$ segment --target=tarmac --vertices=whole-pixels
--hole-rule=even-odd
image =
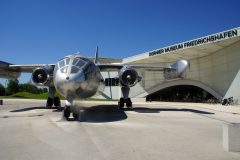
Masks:
[[[46,100],[30,100],[4,99],[3,103],[0,107],[0,160],[44,160],[48,159],[55,160],[67,159],[98,160],[127,160],[131,159],[138,160],[177,160],[181,159],[188,160],[240,160],[240,152],[228,152],[223,149],[222,140],[222,127],[224,123],[240,123],[240,106],[225,106],[213,104],[185,103],[155,102],[148,102],[134,101],[134,109],[117,110],[117,102],[107,102],[77,101],[75,105],[81,113],[81,117],[77,122],[72,119],[68,122],[62,118],[62,112],[55,109],[45,109]]]

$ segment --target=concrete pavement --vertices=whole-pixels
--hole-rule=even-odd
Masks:
[[[61,119],[61,113],[55,109],[44,109],[45,101],[39,100],[4,100],[4,105],[0,107],[0,160],[15,159],[19,160],[34,159],[38,160],[45,159],[100,159],[117,159],[121,160],[128,159],[137,159],[141,160],[150,159],[161,159],[210,160],[236,160],[240,159],[240,152],[226,152],[222,147],[222,125],[223,121],[239,122],[240,117],[238,107],[231,112],[227,112],[206,107],[201,107],[201,104],[171,103],[149,103],[141,102],[134,104],[135,109],[131,110],[126,109],[121,111],[117,110],[116,102],[77,102],[76,104],[81,111],[81,122],[77,121],[66,121]]]

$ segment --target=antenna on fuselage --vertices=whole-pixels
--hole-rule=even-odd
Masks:
[[[94,62],[96,64],[98,61],[98,47],[97,45],[96,50]]]

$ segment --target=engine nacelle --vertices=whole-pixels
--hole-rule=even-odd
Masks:
[[[49,86],[53,85],[53,68],[54,70],[53,66],[48,66],[48,65],[46,66],[37,68],[33,71],[32,76],[32,80],[36,85],[43,86]]]
[[[125,66],[120,70],[119,75],[120,84],[123,86],[127,87],[131,87],[135,85],[137,85],[135,84],[141,80],[141,77],[139,77],[137,72],[134,68],[133,70],[130,66]]]
[[[169,79],[183,78],[185,77],[189,69],[190,65],[188,61],[186,60],[178,60],[180,61],[175,62],[177,63],[171,64],[171,68],[168,68],[164,70],[164,75],[165,79],[171,80]]]

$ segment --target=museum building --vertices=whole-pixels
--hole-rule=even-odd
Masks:
[[[240,102],[240,27],[221,32],[173,45],[147,52],[130,57],[122,59],[123,64],[154,65],[160,65],[164,67],[167,67],[181,59],[188,60],[190,64],[189,69],[186,76],[180,78],[166,79],[163,71],[145,70],[138,70],[138,72],[142,78],[142,81],[135,86],[131,88],[130,97],[143,97],[149,100],[172,101],[193,101],[195,102],[212,99],[221,100],[227,98],[232,97],[236,103]],[[119,83],[116,79],[118,72],[102,72],[103,76],[107,79],[105,88],[103,94],[105,98],[118,99],[121,95],[121,90],[118,83]]]

